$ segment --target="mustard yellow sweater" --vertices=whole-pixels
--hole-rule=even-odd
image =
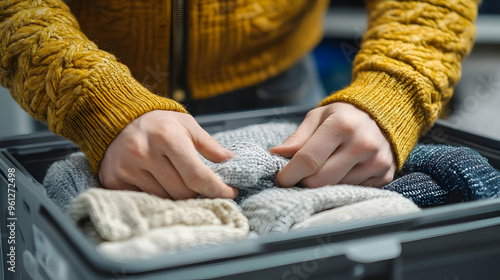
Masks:
[[[101,27],[126,39],[128,34],[157,37],[159,41],[169,43],[169,21],[155,23],[145,11],[145,7],[164,16],[170,13],[170,0],[129,1],[117,0],[71,0],[72,11],[60,0],[2,0],[0,4],[0,84],[8,89],[16,101],[36,119],[47,121],[52,131],[73,141],[86,153],[95,173],[106,149],[115,136],[132,120],[147,112],[158,109],[186,112],[180,104],[170,98],[165,86],[154,93],[144,87],[115,56],[99,48],[81,31],[75,15],[92,19],[96,12],[85,12],[94,7],[102,7],[100,18],[114,19]],[[418,137],[432,125],[444,103],[448,101],[460,76],[460,63],[473,47],[478,0],[425,0],[413,1],[367,0],[369,23],[360,50],[353,63],[353,81],[346,88],[326,98],[320,105],[341,101],[353,104],[369,113],[386,134],[396,154],[398,167],[401,167]],[[205,98],[262,81],[284,70],[313,48],[321,38],[323,16],[328,6],[328,0],[274,0],[239,1],[189,0],[187,83],[194,99]],[[141,25],[130,20],[125,23],[119,19],[134,19],[133,12],[142,13],[146,24],[152,23],[159,29],[147,29],[143,32],[136,32]],[[88,20],[87,29],[99,33],[96,21]],[[140,55],[145,48],[135,50]],[[158,61],[167,59],[160,55]]]

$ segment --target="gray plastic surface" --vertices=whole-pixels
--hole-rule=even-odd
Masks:
[[[500,260],[500,200],[487,200],[439,207],[408,215],[339,225],[335,225],[284,234],[274,234],[224,245],[183,251],[173,255],[167,254],[150,259],[118,263],[102,256],[71,221],[46,197],[44,189],[40,183],[49,164],[76,150],[75,145],[61,138],[44,134],[39,134],[28,138],[0,140],[0,191],[5,188],[8,168],[16,168],[18,227],[16,233],[17,267],[25,269],[15,274],[10,274],[6,271],[4,262],[3,276],[8,279],[239,279],[452,279],[458,275],[460,279],[500,279],[499,269],[494,264]],[[198,121],[210,132],[271,120],[302,120],[305,108],[281,108],[247,112],[199,117]],[[471,139],[467,133],[444,126],[438,126],[440,138],[436,138],[436,134],[423,139],[428,142],[443,138],[446,143],[455,143]],[[499,144],[484,137],[472,141],[487,158],[495,159],[499,154]],[[2,202],[1,219],[5,221],[5,192],[1,192],[0,197]],[[2,249],[6,243],[2,234]]]

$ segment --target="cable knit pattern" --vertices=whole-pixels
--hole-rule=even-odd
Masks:
[[[192,199],[181,201],[174,201],[139,192],[109,190],[98,188],[91,188],[75,199],[68,209],[67,214],[84,232],[87,237],[97,245],[99,251],[110,257],[121,259],[144,257],[150,258],[160,253],[177,251],[183,249],[217,244],[246,238],[249,230],[247,219],[232,201],[221,199]]]
[[[339,101],[351,103],[369,113],[387,135],[396,154],[398,168],[401,168],[417,139],[422,134],[431,126],[437,117],[443,103],[447,102],[452,95],[453,89],[460,77],[460,61],[471,51],[475,34],[474,22],[476,18],[479,0],[443,0],[391,1],[367,1],[369,13],[368,27],[363,39],[362,46],[353,63],[353,79],[351,85],[324,100],[321,105]]]
[[[193,0],[189,2],[189,26],[188,39],[190,51],[187,57],[188,69],[188,82],[194,98],[207,98],[221,93],[256,84],[278,74],[291,66],[311,50],[321,40],[323,19],[328,6],[328,0],[269,0],[247,1]]]
[[[8,88],[12,95],[21,106],[36,119],[47,121],[50,129],[55,133],[68,138],[80,146],[90,160],[94,172],[96,172],[105,150],[114,137],[131,121],[144,113],[157,109],[185,112],[184,108],[176,102],[152,94],[134,79],[126,66],[118,62],[114,56],[101,50],[80,31],[76,20],[62,1],[56,0],[12,0],[0,2],[0,55],[1,59],[0,78],[1,85]]]
[[[48,121],[51,130],[77,143],[89,158],[95,173],[105,150],[114,137],[132,120],[146,112],[158,109],[184,111],[182,106],[168,99],[155,96],[133,79],[128,69],[112,55],[99,49],[81,33],[75,19],[61,0],[6,0],[0,2],[0,83],[9,89],[16,100],[35,118]],[[351,85],[325,99],[321,105],[339,101],[353,104],[369,113],[387,135],[396,155],[397,165],[401,168],[417,139],[434,122],[442,105],[449,99],[460,76],[460,61],[471,51],[475,31],[474,24],[479,0],[424,0],[414,1],[368,0],[369,23],[361,48],[353,63],[354,71]],[[328,5],[327,0],[259,1],[229,3],[211,0],[207,1],[190,1],[188,8],[189,21],[188,80],[194,98],[204,98],[263,81],[284,70],[313,48],[320,39],[322,19]],[[117,32],[128,32],[130,26],[117,26]],[[85,21],[95,21],[91,15]],[[134,17],[123,13],[122,17]]]

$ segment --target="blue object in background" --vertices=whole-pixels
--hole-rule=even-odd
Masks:
[[[323,85],[327,92],[332,92],[337,91],[349,85],[351,81],[352,73],[352,62],[356,53],[359,49],[359,38],[345,39],[326,36],[316,48],[313,53],[318,67],[318,71]],[[493,15],[500,17],[500,0],[483,0],[479,7],[479,13]],[[330,1],[330,7],[334,9],[339,7],[343,8],[364,10],[365,4],[363,0],[337,0],[335,1]]]
[[[325,38],[314,50],[313,54],[316,61],[320,78],[326,91],[329,92],[337,91],[349,85],[352,77],[352,62],[359,48],[353,41],[334,39],[336,38]]]
[[[482,14],[500,14],[500,1],[496,0],[483,0],[479,8],[479,13]]]

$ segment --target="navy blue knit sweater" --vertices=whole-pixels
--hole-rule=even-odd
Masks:
[[[489,198],[495,198],[500,196],[500,172],[494,168],[477,152],[469,148],[443,145],[417,145],[413,150],[406,161],[398,178],[382,188],[398,192],[414,201],[420,207],[428,207],[467,201],[479,200]]]

